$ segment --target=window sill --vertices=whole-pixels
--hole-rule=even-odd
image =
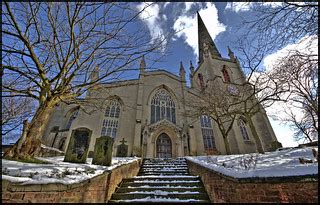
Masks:
[[[246,144],[253,145],[255,144],[253,141],[249,140],[244,140],[245,145]]]

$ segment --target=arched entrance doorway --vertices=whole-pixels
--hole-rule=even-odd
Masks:
[[[161,133],[157,139],[156,144],[156,152],[157,150],[156,157],[159,158],[172,158],[172,143],[170,138],[167,134],[163,133],[162,134]]]

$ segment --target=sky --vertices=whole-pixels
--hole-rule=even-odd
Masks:
[[[182,60],[187,73],[186,76],[189,76],[189,65],[190,59],[197,68],[198,51],[197,20],[197,11],[199,12],[217,48],[223,57],[228,58],[227,51],[228,46],[237,54],[233,47],[236,40],[239,35],[239,25],[241,28],[241,18],[248,18],[252,15],[251,4],[240,2],[226,3],[228,2],[218,2],[214,3],[210,2],[161,2],[152,5],[145,10],[140,17],[148,28],[150,35],[155,37],[160,34],[165,34],[169,32],[176,32],[168,42],[165,52],[169,54],[163,58],[162,61],[151,65],[152,69],[163,69],[178,75],[179,71],[179,64]],[[285,147],[297,146],[298,142],[294,141],[293,136],[294,132],[290,129],[289,125],[285,124],[268,117],[278,140]],[[289,47],[295,45],[287,45],[287,47],[276,51],[272,54],[266,57],[267,61],[264,62],[264,66],[270,69],[270,62],[272,62],[278,57]],[[272,107],[266,109],[268,115],[274,114],[274,110],[278,111],[283,109],[283,105],[277,104]],[[280,3],[266,3],[265,6],[270,6],[275,7],[280,5]],[[139,3],[136,8],[142,8],[147,3]],[[148,56],[146,56],[146,62],[148,68]],[[302,140],[300,143],[304,143]]]

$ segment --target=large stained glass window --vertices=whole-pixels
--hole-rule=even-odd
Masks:
[[[152,99],[151,104],[151,123],[154,123],[164,119],[168,119],[166,120],[173,122],[171,123],[176,123],[175,104],[167,90],[163,89],[159,89]]]
[[[101,134],[101,136],[109,136],[113,138],[115,138],[117,133],[119,121],[120,111],[120,103],[116,100],[114,100],[110,102],[106,109],[105,114],[105,120],[104,118]]]

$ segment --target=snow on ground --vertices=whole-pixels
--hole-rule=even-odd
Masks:
[[[47,145],[41,144],[41,146],[42,148],[55,151],[59,153],[64,153],[64,152],[56,148],[45,146]]]
[[[92,178],[105,172],[106,171],[111,170],[121,165],[130,163],[139,159],[135,157],[112,157],[112,165],[108,167],[109,166],[93,165],[92,162],[92,158],[87,158],[87,163],[83,164],[71,163],[67,162],[63,162],[65,156],[59,156],[57,157],[39,157],[37,158],[48,162],[51,164],[42,164],[26,163],[2,159],[2,179],[8,180],[14,182],[21,182],[24,184],[41,184],[56,183],[69,184],[78,183],[85,180]]]
[[[318,174],[318,163],[313,156],[312,152],[312,148],[316,149],[318,152],[318,147],[306,147],[306,148],[287,149],[279,151],[271,152],[267,152],[264,154],[253,153],[251,154],[231,155],[209,156],[205,156],[187,157],[187,159],[193,162],[223,174],[229,176],[236,178],[263,177],[270,177],[293,176],[300,176],[307,175]],[[313,160],[313,163],[300,164],[299,158],[303,158]]]

